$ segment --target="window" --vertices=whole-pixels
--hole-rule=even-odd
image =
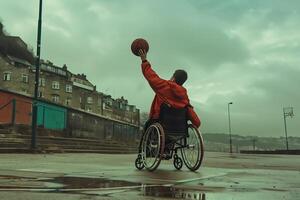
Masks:
[[[87,102],[88,104],[92,104],[93,102],[93,101],[92,97],[87,97]]]
[[[44,87],[45,85],[45,78],[39,78],[39,85],[40,87]]]
[[[22,82],[27,83],[28,83],[28,75],[26,74],[22,74]]]
[[[72,85],[67,84],[66,87],[66,92],[68,93],[72,93]]]
[[[65,105],[67,105],[67,106],[71,105],[71,98],[67,98],[65,101]]]
[[[120,103],[120,109],[122,110],[126,110],[126,104],[122,103]]]
[[[3,79],[5,81],[10,81],[11,79],[11,72],[4,72],[3,76],[4,74]]]
[[[79,102],[82,103],[82,99],[83,98],[79,97]]]
[[[92,111],[91,107],[87,106],[86,109],[87,112],[92,112]]]
[[[52,84],[52,89],[60,90],[58,89],[60,89],[59,84],[59,82],[57,81],[53,81]]]
[[[113,103],[113,99],[109,98],[105,99],[104,100],[103,109],[108,109],[108,110],[112,109]]]
[[[28,94],[28,90],[24,88],[21,88],[21,92],[24,94]]]
[[[101,106],[102,104],[102,100],[99,96],[98,101],[98,106]]]
[[[132,112],[136,112],[136,106],[132,106]]]
[[[57,94],[53,95],[52,96],[52,101],[56,103],[60,102],[59,101],[59,95],[55,95]]]
[[[41,98],[45,97],[44,96],[42,91],[39,91],[38,93],[38,97]]]

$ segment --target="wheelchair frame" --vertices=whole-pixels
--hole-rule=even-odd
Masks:
[[[165,138],[169,139],[173,135],[168,135],[164,131],[163,127],[160,123],[156,122],[156,123],[152,124],[144,131],[140,141],[139,147],[139,151],[138,156],[135,162],[136,168],[140,170],[146,166],[147,170],[154,171],[159,165],[161,160],[170,160],[173,156],[174,160],[173,163],[175,168],[179,170],[183,167],[183,161],[187,167],[192,171],[197,171],[200,166],[202,162],[204,154],[204,146],[203,139],[200,133],[196,127],[188,123],[187,132],[189,128],[193,130],[196,136],[200,146],[200,149],[198,149],[197,159],[197,163],[193,166],[189,165],[184,152],[185,147],[187,149],[194,148],[188,144],[187,140],[190,136],[188,132],[187,135],[179,137],[175,139],[167,140],[166,142]],[[142,153],[142,146],[146,136],[147,136],[149,130],[148,129],[153,126],[157,126],[160,133],[159,133],[162,138],[161,146],[159,151],[158,159],[158,163],[156,163],[154,167],[147,167],[145,163],[145,159]],[[165,150],[170,150],[170,155],[164,156],[162,155],[167,151]],[[181,150],[181,154],[183,159],[178,156],[178,152],[179,148]]]

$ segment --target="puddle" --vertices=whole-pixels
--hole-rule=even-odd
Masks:
[[[93,188],[110,188],[123,187],[138,186],[142,185],[139,183],[129,182],[127,181],[113,180],[101,178],[97,178],[79,177],[73,177],[66,176],[62,177],[58,177],[54,178],[49,182],[51,182],[57,183],[63,185],[61,189],[81,189],[88,188],[86,189]]]
[[[201,182],[195,185],[191,184],[191,185],[185,183],[158,185],[144,184],[137,182],[133,182],[118,180],[112,180],[105,178],[63,176],[55,177],[35,177],[3,176],[0,175],[0,191],[24,191],[33,192],[56,193],[91,195],[117,198],[128,197],[128,199],[141,199],[145,198],[156,199],[173,199],[196,200],[217,199],[221,199],[217,196],[224,195],[228,197],[222,199],[240,199],[241,194],[257,194],[258,188],[251,188],[249,184],[248,187],[240,187],[240,184],[237,182],[226,189],[212,185],[206,186]],[[281,189],[274,186],[273,188],[269,188],[265,187],[260,189],[263,194],[280,196],[285,195],[286,190]],[[234,196],[232,192],[236,194]]]
[[[8,183],[2,185],[0,181],[0,189],[7,189],[19,191],[20,190],[38,192],[45,191],[43,192],[72,193],[76,193],[100,195],[114,194],[120,192],[124,192],[130,191],[135,193],[140,196],[156,197],[177,199],[196,200],[205,200],[206,198],[205,193],[198,190],[192,189],[186,189],[174,186],[152,185],[145,185],[141,183],[131,182],[119,180],[113,180],[102,178],[76,177],[66,176],[50,178],[44,177],[46,178],[33,178],[13,176],[0,176],[0,179],[4,180]]]
[[[66,176],[64,177],[60,177],[54,178],[51,182],[57,183],[63,185],[60,191],[63,192],[76,192],[74,191],[80,192],[80,188],[86,191],[90,190],[94,190],[93,192],[89,192],[89,194],[96,194],[101,195],[110,193],[111,194],[119,192],[119,190],[124,191],[128,190],[135,191],[140,195],[143,196],[159,197],[176,199],[197,200],[205,200],[205,194],[197,190],[185,189],[173,186],[149,185],[145,185],[141,183],[132,182],[99,178],[75,177],[70,177]],[[106,193],[102,191],[106,189]]]

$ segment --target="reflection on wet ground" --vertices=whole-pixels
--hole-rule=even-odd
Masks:
[[[207,200],[248,200],[252,199],[293,200],[300,199],[300,184],[299,157],[289,156],[282,156],[274,157],[249,155],[249,159],[243,155],[232,158],[227,154],[207,154],[211,157],[199,172],[193,173],[186,170],[177,171],[168,163],[162,163],[159,169],[154,172],[132,170],[132,161],[136,156],[113,155],[75,154],[65,154],[41,156],[5,155],[0,155],[0,200],[5,199],[17,200],[21,198],[30,200],[53,199],[80,200],[84,199],[103,200],[113,199],[152,200],[166,199]]]
[[[141,196],[157,197],[177,199],[196,200],[205,200],[207,196],[203,192],[196,190],[186,189],[175,186],[157,185],[150,185],[119,180],[113,180],[102,178],[76,177],[64,176],[60,177],[48,178],[33,178],[13,176],[0,176],[0,189],[7,189],[19,191],[21,190],[24,191],[49,192],[77,193],[83,193],[87,194],[86,191],[93,191],[106,190],[110,191],[109,193],[113,194],[113,191],[123,189],[136,191]],[[102,192],[97,195],[108,195]],[[98,194],[96,193],[89,193],[92,194]]]
[[[113,190],[120,189],[130,189],[139,191],[141,196],[161,197],[165,197],[175,199],[198,200],[205,200],[205,194],[198,191],[190,190],[179,188],[173,186],[153,185],[146,185],[141,183],[127,182],[129,181],[112,180],[100,178],[75,177],[74,177],[57,177],[52,180],[53,182],[58,183],[63,185],[61,192],[66,192],[71,191],[75,192],[76,190],[63,190],[66,189],[87,189],[85,190],[92,189],[109,189]]]
[[[122,187],[138,186],[142,185],[139,183],[135,183],[126,181],[116,180],[112,180],[101,178],[78,177],[63,176],[65,177],[58,177],[54,178],[51,182],[62,184],[62,189],[70,189],[97,188],[111,188]]]
[[[144,196],[163,197],[165,197],[174,199],[178,199],[197,200],[205,200],[206,198],[205,193],[201,193],[200,191],[188,190],[171,186],[154,186],[148,187],[150,186],[146,186],[141,189],[143,197]]]
[[[144,184],[140,182],[107,179],[100,176],[96,177],[82,176],[61,175],[44,177],[32,177],[8,175],[0,176],[0,191],[20,191],[29,192],[71,194],[95,196],[101,198],[117,198],[129,195],[135,199],[178,199],[193,200],[220,199],[221,195],[223,200],[236,199],[250,200],[258,195],[263,195],[264,199],[295,199],[291,195],[299,196],[296,191],[294,195],[288,188],[294,188],[299,184],[293,185],[294,184],[286,185],[286,183],[279,184],[275,184],[274,180],[280,179],[264,180],[267,178],[262,175],[256,176],[250,173],[244,173],[244,176],[247,175],[247,179],[243,179],[242,185],[238,180],[243,174],[237,172],[236,174],[232,173],[227,173],[226,175],[214,176],[204,180],[200,179],[187,179],[187,181],[181,181],[174,184]],[[287,175],[285,178],[289,178]]]

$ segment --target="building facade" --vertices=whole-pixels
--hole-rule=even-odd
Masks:
[[[139,110],[133,105],[129,105],[127,100],[123,97],[116,99],[114,99],[110,96],[97,91],[96,86],[91,83],[84,74],[74,74],[68,70],[67,66],[65,65],[61,67],[54,65],[53,62],[41,60],[38,97],[43,100],[50,101],[57,104],[91,113],[132,124],[139,125]],[[18,93],[32,98],[34,94],[35,76],[35,67],[30,59],[20,58],[7,54],[7,51],[2,51],[2,53],[0,48],[0,89],[2,89]],[[20,42],[20,38],[16,37],[16,42]],[[13,38],[9,38],[11,43]]]

